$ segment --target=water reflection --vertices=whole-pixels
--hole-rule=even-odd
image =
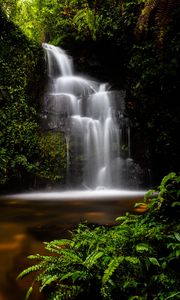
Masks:
[[[130,211],[134,210],[133,205],[136,202],[141,202],[144,194],[137,194],[137,195],[120,198],[116,197],[109,201],[100,199],[95,201],[91,199],[83,201],[82,199],[72,199],[57,201],[57,199],[50,200],[46,199],[45,201],[36,199],[31,200],[8,197],[0,197],[0,300],[24,300],[27,289],[33,277],[29,277],[22,280],[16,280],[17,275],[27,266],[33,263],[26,258],[29,254],[41,252],[43,255],[44,251],[42,241],[47,241],[66,237],[70,235],[69,231],[78,223],[86,220],[91,223],[106,224],[110,225],[114,223],[115,218],[122,214],[126,211]],[[42,300],[47,298],[42,295],[39,295],[36,290],[31,298],[34,300]]]

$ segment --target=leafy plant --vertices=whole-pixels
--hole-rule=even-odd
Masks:
[[[90,8],[86,7],[86,8],[79,10],[75,16],[73,20],[74,22],[77,27],[78,31],[82,33],[83,31],[85,32],[84,35],[87,36],[91,36],[92,40],[96,40],[97,31],[98,31],[99,24],[100,20],[101,22],[102,16],[100,16],[92,10]]]
[[[42,48],[37,44],[29,40],[12,21],[10,21],[1,8],[1,1],[0,3],[1,30],[0,35],[0,66],[3,76],[0,77],[0,125],[1,129],[0,134],[0,188],[7,189],[10,185],[11,189],[31,187],[37,182],[58,181],[62,183],[66,168],[65,145],[61,134],[46,134],[41,132],[38,115],[41,95],[40,94],[44,71],[44,54]],[[12,1],[13,10],[16,3]],[[6,1],[3,5],[7,4]]]
[[[154,16],[155,22],[155,30],[158,42],[159,44],[163,43],[166,32],[169,24],[172,20],[173,12],[179,7],[180,1],[178,0],[165,0],[161,1],[151,0],[147,0],[149,1],[145,1],[144,6],[139,17],[136,28],[136,34],[138,35],[142,34],[142,32],[148,31],[148,27],[152,17],[154,11],[155,17]]]
[[[39,136],[38,143],[39,153],[41,153],[41,157],[39,157],[38,162],[38,164],[37,175],[45,179],[49,179],[53,181],[57,181],[61,182],[63,179],[65,175],[66,169],[66,147],[63,135],[59,133],[52,133],[50,132]]]
[[[48,255],[33,254],[28,258],[39,260],[36,264],[21,272],[18,278],[22,278],[32,272],[39,271],[27,293],[26,298],[27,300],[33,290],[34,285],[38,282],[40,285],[39,291],[41,292],[50,286],[51,288],[47,295],[48,299],[55,300],[69,299],[82,297],[100,299],[114,300],[119,299],[129,300],[136,299],[160,299],[178,299],[180,294],[179,289],[179,266],[180,228],[178,219],[180,212],[178,208],[180,203],[179,196],[179,191],[180,177],[174,173],[170,173],[162,181],[156,192],[150,191],[145,198],[148,208],[147,212],[142,215],[132,215],[128,213],[121,217],[117,218],[118,225],[112,227],[94,226],[86,224],[80,224],[76,230],[72,233],[72,239],[68,239],[56,240],[45,244],[45,249],[51,253]]]

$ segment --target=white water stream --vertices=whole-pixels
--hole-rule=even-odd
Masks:
[[[81,186],[92,189],[117,188],[123,188],[122,181],[123,174],[127,172],[126,168],[128,164],[128,155],[130,155],[130,127],[126,126],[125,131],[128,147],[126,159],[122,158],[120,150],[123,142],[121,141],[122,129],[118,124],[116,115],[117,115],[116,101],[114,101],[113,91],[108,90],[107,85],[81,77],[74,75],[72,59],[60,48],[47,44],[42,44],[46,55],[47,63],[48,87],[44,102],[45,110],[48,114],[48,127],[52,130],[61,130],[65,132],[67,144],[67,183],[70,184],[71,178],[71,169],[69,165],[71,160],[70,153],[70,148],[72,144],[73,152],[72,156],[74,161],[78,160],[82,162],[73,168],[79,170],[81,179]],[[119,112],[122,117],[124,112]],[[119,103],[123,99],[118,99]],[[80,165],[82,166],[80,171]]]

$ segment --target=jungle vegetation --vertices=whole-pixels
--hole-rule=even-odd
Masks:
[[[156,191],[152,190],[145,195],[145,202],[147,206],[147,211],[141,215],[127,213],[117,218],[117,225],[110,227],[81,224],[72,233],[71,239],[56,240],[44,243],[47,254],[35,254],[28,257],[35,260],[35,264],[22,271],[19,278],[26,276],[33,272],[35,278],[26,295],[26,299],[33,297],[33,291],[38,282],[38,287],[40,292],[45,293],[47,300],[90,299],[117,300],[121,299],[126,300],[158,300],[179,299],[180,294],[179,287],[180,283],[179,272],[180,262],[179,258],[180,254],[180,231],[179,216],[180,212],[179,208],[180,202],[179,196],[180,184],[180,177],[173,172],[164,177],[160,185]],[[142,205],[141,202],[135,206]]]
[[[0,134],[0,183],[1,187],[10,188],[27,188],[28,182],[31,182],[31,188],[35,184],[37,179],[41,185],[41,181],[61,181],[64,173],[65,163],[64,138],[60,134],[48,133],[43,132],[41,128],[38,115],[42,90],[42,86],[40,76],[43,71],[44,66],[43,53],[38,44],[28,39],[15,24],[8,19],[1,9],[1,29],[0,52],[0,66],[1,70],[0,85],[0,125],[1,129]]]
[[[154,185],[166,174],[173,170],[178,172],[179,162],[179,141],[177,137],[177,129],[179,124],[180,64],[180,0],[80,0],[0,0],[0,183],[1,190],[38,187],[47,183],[63,184],[66,170],[66,153],[64,135],[58,132],[47,132],[41,127],[40,111],[46,72],[41,43],[48,42],[68,50],[75,59],[77,72],[85,72],[103,81],[109,81],[113,88],[126,89],[126,110],[135,128],[132,128],[133,155],[143,168],[151,170]],[[47,293],[49,300],[95,298],[100,299],[157,300],[179,299],[179,222],[179,176],[170,172],[162,181],[155,194],[151,192],[146,196],[148,211],[141,216],[127,214],[117,219],[118,226],[108,227],[80,224],[70,240],[59,240],[46,243],[45,248],[51,253],[44,256],[39,254],[29,257],[40,260],[37,264],[22,272],[20,278],[34,271],[40,271],[28,291],[26,299],[30,296],[36,282],[40,283],[40,291]]]
[[[63,183],[66,166],[64,138],[61,134],[61,142],[57,145],[57,135],[42,131],[39,115],[43,90],[45,67],[41,46],[41,42],[47,42],[64,47],[74,58],[77,71],[88,73],[103,81],[109,81],[113,88],[126,89],[126,109],[136,130],[132,129],[132,145],[133,157],[143,168],[151,171],[154,185],[165,174],[173,170],[178,172],[179,156],[179,142],[176,134],[179,123],[179,108],[178,97],[180,90],[180,0],[174,0],[95,0],[91,1],[85,0],[0,0],[0,19],[1,23],[0,32],[0,65],[1,69],[0,86],[0,100],[1,104],[0,113],[1,134],[0,143],[0,183],[2,188],[13,183],[16,187],[18,182],[24,184],[30,182],[34,184],[49,181]],[[45,137],[52,142],[50,146],[45,145]],[[58,156],[57,148],[62,150]],[[59,169],[52,167],[59,164]]]

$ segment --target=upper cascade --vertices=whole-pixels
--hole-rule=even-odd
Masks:
[[[133,166],[133,162],[130,158],[130,150],[126,150],[126,157],[122,151],[122,147],[130,149],[130,130],[129,123],[124,116],[124,98],[121,92],[109,90],[107,85],[75,75],[73,69],[72,59],[60,48],[47,44],[43,44],[44,49],[47,61],[47,73],[49,81],[47,92],[44,97],[44,117],[46,129],[64,132],[67,145],[67,176],[66,181],[68,186],[83,186],[90,189],[119,188],[123,187],[130,173],[128,168]]]
[[[61,76],[59,75],[66,76],[70,76],[73,74],[72,63],[71,59],[69,58],[65,52],[65,51],[60,48],[44,43],[42,45],[43,47],[46,51],[47,57],[48,75],[52,77]]]

